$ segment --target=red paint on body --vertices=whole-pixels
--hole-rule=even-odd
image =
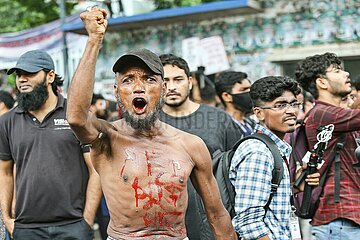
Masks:
[[[143,188],[139,186],[139,181],[137,176],[134,180],[132,186],[135,191],[135,196],[136,204],[135,202],[136,207],[139,207],[139,200],[146,200],[142,208],[148,211],[157,206],[165,212],[160,212],[156,211],[152,213],[147,212],[143,217],[144,222],[145,226],[158,226],[162,227],[171,228],[173,223],[172,218],[182,216],[182,212],[178,212],[174,211],[170,212],[166,212],[166,207],[160,202],[164,199],[167,203],[173,205],[175,208],[179,198],[180,198],[182,194],[181,190],[185,188],[185,184],[176,184],[172,182],[168,183],[161,183],[160,178],[156,178],[154,182],[149,182],[148,186],[154,185],[158,187],[158,191],[155,193],[152,192],[146,193]],[[168,199],[164,197],[163,191],[169,193]],[[148,188],[151,189],[151,187]]]
[[[149,155],[147,151],[145,151],[146,160],[148,173],[148,176],[152,176],[151,168],[151,164],[149,160]]]

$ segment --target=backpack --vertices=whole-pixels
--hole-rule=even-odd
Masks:
[[[229,177],[229,170],[231,161],[236,150],[241,143],[249,139],[257,139],[263,142],[268,147],[272,154],[274,158],[274,168],[272,172],[271,191],[269,199],[264,207],[266,212],[271,202],[273,196],[276,192],[279,185],[283,177],[283,173],[284,169],[282,164],[283,160],[279,150],[274,142],[266,135],[257,133],[253,133],[253,134],[245,137],[236,142],[234,146],[229,150],[225,152],[218,150],[213,153],[212,160],[213,173],[218,184],[221,198],[224,206],[229,213],[232,219],[235,215],[234,207],[235,203],[235,188],[231,183]]]
[[[336,203],[340,201],[339,193],[340,189],[339,183],[340,179],[340,152],[344,145],[345,141],[343,135],[343,141],[336,143],[334,154],[330,159],[326,169],[320,178],[319,185],[315,187],[305,187],[306,191],[306,198],[304,195],[305,190],[294,195],[293,202],[295,209],[295,214],[300,217],[306,219],[312,219],[319,205],[320,199],[325,181],[326,181],[327,174],[331,166],[333,161],[335,161],[335,175],[338,177],[335,177],[335,193],[334,198]],[[297,165],[302,165],[304,156],[311,151],[308,144],[305,127],[308,114],[305,115],[305,120],[301,121],[299,126],[295,129],[295,131],[289,134],[285,139],[292,147],[292,152],[290,156],[289,163],[290,177],[292,183],[293,181],[295,187],[301,183],[301,179],[295,179]],[[322,129],[320,125],[318,129]]]

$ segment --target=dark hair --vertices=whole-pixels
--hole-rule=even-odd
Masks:
[[[217,94],[219,97],[224,106],[225,106],[225,102],[222,97],[222,93],[225,92],[231,93],[233,86],[237,83],[242,83],[243,79],[247,79],[248,75],[246,73],[242,72],[230,71],[226,71],[228,72],[223,72],[218,75],[215,79],[215,86]]]
[[[15,101],[11,94],[10,93],[6,91],[0,90],[0,102],[3,102],[8,109],[11,109],[14,105]]]
[[[164,55],[160,55],[159,57],[163,65],[163,66],[168,65],[176,66],[184,71],[188,78],[190,76],[190,72],[189,67],[187,63],[183,58],[176,56],[172,54],[162,54]]]
[[[91,104],[92,105],[94,105],[95,104],[97,100],[105,100],[105,98],[100,94],[96,94],[94,93],[92,97]]]
[[[207,101],[211,101],[215,100],[216,92],[214,86],[208,83],[206,83],[204,87],[205,88],[200,88],[200,95],[202,100]]]
[[[51,84],[53,93],[57,96],[58,94],[58,87],[64,86],[63,85],[64,79],[59,75],[55,73],[55,78],[54,80]],[[47,69],[43,69],[43,71],[47,74],[52,70]]]
[[[316,79],[320,77],[325,75],[327,68],[331,66],[331,65],[335,65],[340,66],[342,61],[333,53],[327,53],[320,55],[316,55],[308,57],[304,60],[298,64],[297,68],[295,71],[295,76],[296,80],[302,87],[306,91],[310,92],[316,100],[319,96],[318,91],[316,87]]]
[[[351,79],[351,84],[357,91],[360,90],[360,73],[358,76],[353,79]]]
[[[301,91],[301,90],[297,82],[289,77],[285,76],[269,76],[260,79],[254,82],[250,88],[250,95],[253,102],[254,106],[261,106],[266,102],[270,102],[279,97],[286,91],[291,91],[296,97]]]

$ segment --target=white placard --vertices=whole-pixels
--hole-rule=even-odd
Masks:
[[[222,39],[220,36],[215,36],[211,37],[205,38],[200,41],[202,51],[202,64],[205,68],[205,74],[207,75],[216,73],[224,71],[229,69],[230,67],[224,46]]]
[[[200,48],[200,38],[196,37],[191,37],[193,38],[189,38],[182,40],[182,58],[186,60],[189,66],[191,72],[192,71],[196,71],[198,66],[201,66],[201,52],[199,48]]]
[[[187,38],[182,41],[182,56],[187,62],[191,71],[196,71],[199,66],[204,66],[206,75],[212,74],[228,70],[230,66],[222,39],[220,36],[213,36],[207,38],[201,39],[197,37]]]

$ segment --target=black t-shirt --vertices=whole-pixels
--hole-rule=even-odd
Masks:
[[[199,108],[193,113],[187,116],[175,117],[169,115],[161,111],[160,120],[167,123],[176,128],[195,135],[201,138],[205,143],[208,149],[211,154],[218,149],[223,151],[228,150],[240,139],[242,135],[242,131],[239,126],[235,123],[229,114],[222,110],[217,108],[202,104],[201,104]]]
[[[240,128],[225,111],[217,108],[206,105],[200,105],[200,107],[193,113],[187,116],[177,117],[173,117],[163,112],[160,115],[160,120],[169,124],[174,127],[197,136],[201,138],[205,143],[210,153],[211,154],[218,149],[223,151],[228,150],[241,138],[243,133]],[[190,181],[188,181],[188,206],[185,219],[187,232],[187,236],[192,240],[210,240],[214,238],[207,220],[201,199]]]
[[[81,220],[85,202],[85,198],[88,176],[88,171],[79,142],[70,128],[68,123],[65,118],[66,105],[66,101],[60,94],[58,103],[55,109],[45,117],[42,123],[30,114],[17,107],[11,110],[0,118],[0,160],[13,160],[16,164],[16,193],[15,226],[19,228],[28,228],[52,226],[65,224]]]

